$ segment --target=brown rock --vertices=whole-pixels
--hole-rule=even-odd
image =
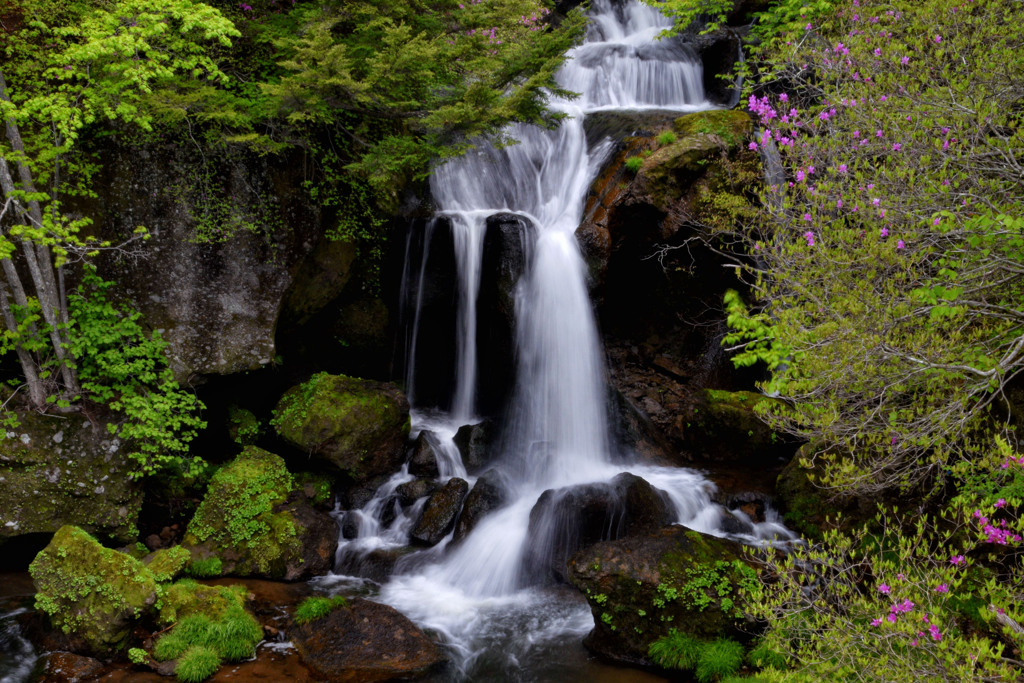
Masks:
[[[421,518],[410,535],[410,539],[417,544],[432,546],[439,542],[452,530],[469,490],[468,482],[458,477],[452,479],[430,497],[425,507]]]
[[[103,671],[104,666],[99,660],[66,652],[55,652],[47,655],[43,670],[43,680],[47,683],[77,683],[92,680]]]
[[[328,616],[296,627],[289,635],[306,664],[325,680],[340,683],[363,683],[420,677],[439,667],[444,659],[435,644],[410,620],[389,606],[357,598],[351,598],[347,607],[335,609]]]

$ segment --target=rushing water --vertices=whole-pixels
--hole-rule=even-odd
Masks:
[[[590,146],[583,126],[587,113],[604,110],[665,109],[684,112],[711,108],[703,93],[701,64],[690,50],[677,40],[655,40],[671,22],[649,6],[593,0],[587,40],[572,51],[558,78],[563,87],[581,94],[577,100],[554,100],[550,106],[569,115],[555,131],[516,125],[509,132],[520,144],[499,148],[486,146],[436,169],[430,186],[440,215],[450,221],[458,281],[454,392],[448,412],[419,406],[415,367],[431,360],[410,355],[407,383],[413,405],[414,431],[427,433],[438,456],[441,481],[457,476],[471,480],[451,439],[458,427],[474,421],[479,383],[477,302],[487,218],[499,213],[515,213],[532,226],[526,266],[515,292],[515,380],[497,462],[511,490],[511,502],[486,516],[455,549],[446,548],[450,539],[400,560],[396,574],[383,585],[378,597],[444,638],[459,678],[529,680],[542,677],[535,658],[581,638],[594,623],[584,601],[564,590],[536,585],[536,573],[524,565],[527,536],[531,510],[545,489],[606,481],[627,470],[668,494],[680,524],[715,534],[723,511],[711,502],[713,486],[695,471],[624,464],[609,436],[602,351],[587,288],[586,268],[573,234],[581,222],[585,192],[613,147],[609,140]],[[349,560],[373,550],[403,548],[423,501],[406,511],[392,506],[394,489],[414,478],[403,468],[362,510],[349,512],[358,523],[356,538],[342,541],[338,557]],[[415,350],[417,336],[429,322],[419,309],[430,238],[427,234],[422,256],[407,261],[405,277],[415,295],[407,304],[414,310],[409,348]],[[779,524],[750,525],[753,534],[786,533]]]

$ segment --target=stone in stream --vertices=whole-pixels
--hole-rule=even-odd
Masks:
[[[499,508],[509,501],[509,492],[507,479],[499,472],[492,469],[481,475],[467,497],[464,503],[462,513],[458,518],[452,543],[459,543],[466,537],[486,514]]]
[[[416,544],[431,546],[437,544],[452,530],[469,490],[468,482],[457,477],[450,480],[430,497],[424,509],[421,517],[410,535],[410,539]]]
[[[736,542],[705,535],[674,524],[650,534],[596,544],[576,554],[569,563],[570,582],[586,595],[594,617],[595,627],[583,642],[588,649],[613,661],[638,665],[649,665],[648,650],[651,643],[675,629],[702,640],[730,637],[742,639],[752,625],[745,622],[742,589],[757,584],[756,574],[743,557],[741,546]]]
[[[437,477],[439,473],[437,458],[434,448],[433,443],[438,437],[428,430],[422,430],[414,443],[412,455],[409,462],[409,473],[418,477]]]
[[[568,582],[567,564],[570,557],[578,551],[600,541],[612,540],[638,534],[646,534],[671,523],[674,516],[671,504],[663,493],[641,478],[629,473],[621,473],[607,483],[580,485],[544,491],[531,511],[528,530],[529,543],[524,560],[526,569],[539,580],[552,579],[561,582]]]
[[[495,432],[494,424],[489,419],[481,422],[460,427],[453,439],[459,451],[466,469],[471,472],[478,471],[487,465],[493,455],[492,444],[494,440]]]
[[[347,606],[334,609],[326,616],[295,627],[289,635],[305,662],[315,673],[330,681],[360,683],[421,677],[440,667],[445,660],[436,646],[416,625],[392,607],[358,598],[349,598]]]

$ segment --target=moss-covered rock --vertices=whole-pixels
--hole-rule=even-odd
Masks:
[[[281,457],[254,447],[247,447],[236,459],[219,470],[212,478],[207,493],[188,526],[182,545],[191,552],[190,572],[199,576],[232,575],[298,580],[327,570],[337,539],[336,525],[322,513],[318,513],[297,496],[292,496],[294,482]]]
[[[104,547],[85,531],[73,526],[65,526],[58,530],[49,544],[31,564],[30,570],[36,589],[36,607],[48,615],[53,625],[66,634],[73,634],[82,640],[89,651],[101,654],[118,649],[126,643],[134,623],[157,599],[156,582],[151,572],[141,563],[128,555]]]
[[[405,444],[409,431],[409,403],[396,385],[343,376],[319,373],[306,382],[287,391],[274,409],[273,425],[285,440],[308,453],[319,456],[332,467],[356,481],[363,481],[376,475],[390,474],[401,466],[405,455]]]
[[[227,422],[226,426],[228,433],[232,440],[241,445],[246,446],[255,444],[261,435],[262,425],[258,418],[251,411],[232,404],[228,409]]]
[[[751,391],[728,391],[705,389],[699,394],[695,403],[686,410],[686,425],[682,432],[687,449],[699,457],[727,461],[759,459],[766,462],[792,453],[796,445],[791,439],[772,431],[758,415],[755,409],[760,405],[778,400]]]
[[[224,661],[238,661],[251,658],[264,632],[254,617],[245,610],[245,601],[248,594],[244,586],[204,586],[186,579],[167,588],[161,601],[160,624],[174,624],[172,628],[155,643],[152,656],[159,661],[177,660],[175,671],[180,681],[202,680],[217,670]],[[203,671],[191,671],[202,658]]]
[[[651,643],[669,633],[673,628],[703,640],[740,636],[745,621],[742,608],[743,590],[756,590],[757,582],[755,572],[743,561],[739,544],[699,533],[680,526],[670,526],[649,535],[628,537],[618,541],[602,542],[580,552],[569,562],[570,581],[586,595],[594,615],[595,627],[584,642],[589,649],[614,660],[636,664],[649,664],[648,649]]]
[[[163,583],[171,581],[180,576],[185,569],[190,559],[190,551],[180,546],[175,546],[171,548],[157,550],[143,559],[145,565],[153,575],[156,581]]]
[[[103,425],[92,426],[85,418],[73,415],[53,418],[30,411],[18,414],[19,428],[0,433],[0,546],[7,538],[36,533],[52,534],[65,525],[75,525],[92,533],[124,543],[136,540],[136,523],[142,500],[142,488],[128,477],[134,468],[123,452],[120,442],[109,434]]]

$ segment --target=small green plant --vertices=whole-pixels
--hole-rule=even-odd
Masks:
[[[218,557],[210,557],[206,558],[196,558],[192,559],[187,568],[188,574],[194,577],[200,578],[204,578],[220,576],[222,572],[222,560]]]
[[[336,608],[347,606],[347,601],[343,596],[325,597],[316,596],[308,598],[301,603],[296,609],[293,615],[294,622],[299,625],[325,617]]]
[[[743,665],[744,649],[740,643],[729,639],[718,639],[707,645],[701,651],[695,670],[695,677],[701,683],[708,683],[733,674]]]
[[[670,131],[665,131],[658,135],[656,139],[659,145],[668,145],[673,143],[677,140],[677,136],[674,132],[669,130]]]
[[[642,167],[645,159],[641,156],[629,156],[624,163],[627,170],[634,174],[638,173]]]
[[[668,669],[690,670],[696,667],[703,646],[702,642],[673,628],[669,633],[650,644],[648,654],[652,661],[659,666]]]
[[[149,657],[148,653],[144,649],[138,648],[130,648],[128,651],[128,657],[131,662],[136,665],[140,665],[144,664],[148,661]]]
[[[180,659],[175,670],[178,680],[184,683],[199,683],[215,673],[220,668],[221,660],[214,648],[203,646],[195,646],[188,649]]]

